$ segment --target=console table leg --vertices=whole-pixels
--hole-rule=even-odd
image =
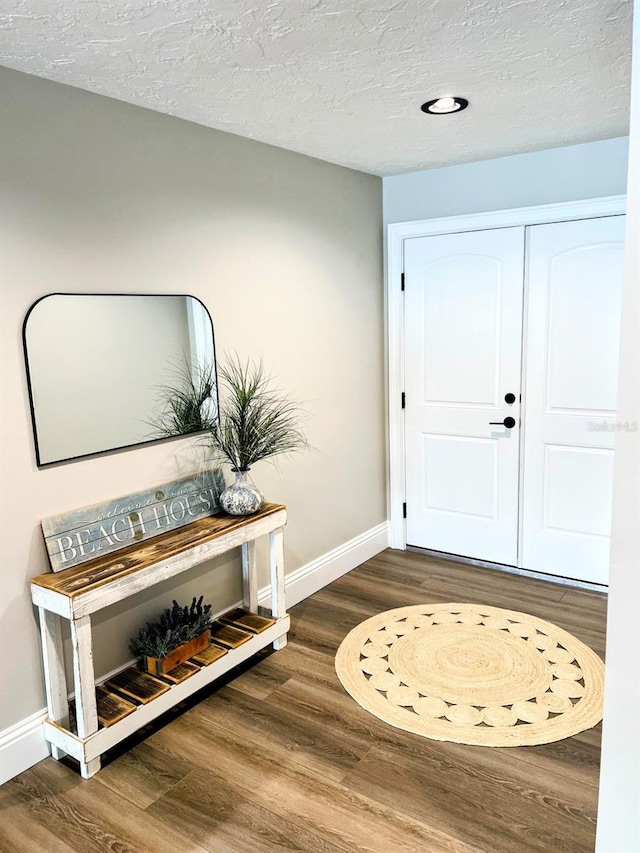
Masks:
[[[85,763],[80,761],[80,768],[81,776],[86,779],[90,778],[98,772],[101,768],[101,760],[99,757]]]
[[[258,586],[255,539],[245,543],[241,545],[242,557],[243,581],[243,590],[244,606],[254,613],[258,613]]]
[[[284,562],[284,529],[281,527],[269,533],[269,542],[271,585],[271,597],[272,617],[278,619],[286,614]],[[273,649],[278,650],[284,648],[288,642],[285,634],[273,642]]]
[[[69,722],[68,694],[64,663],[61,618],[56,614],[39,607],[39,614],[44,667],[45,683],[49,719],[60,724],[63,728],[68,728]],[[52,757],[57,760],[65,756],[65,752],[52,744],[51,749]]]
[[[71,621],[71,633],[73,652],[73,661],[76,707],[76,716],[78,737],[85,738],[97,731],[98,725],[92,647],[91,620],[89,615]]]
[[[282,649],[286,647],[287,643],[287,634],[284,634],[283,636],[274,640],[272,645],[273,649],[277,651]]]

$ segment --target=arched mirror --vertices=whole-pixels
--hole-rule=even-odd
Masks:
[[[35,302],[27,314],[23,332],[37,463],[42,466],[198,431],[203,425],[184,412],[168,418],[167,407],[171,389],[197,386],[206,375],[213,385],[205,403],[205,420],[217,415],[217,392],[215,386],[215,352],[212,319],[203,304],[193,296],[167,295],[51,294]]]

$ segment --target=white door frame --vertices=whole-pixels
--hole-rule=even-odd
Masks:
[[[387,231],[387,280],[386,284],[388,360],[388,411],[389,473],[390,547],[406,550],[406,526],[403,514],[403,504],[406,500],[404,412],[401,402],[404,385],[404,300],[402,288],[404,241],[412,238],[461,232],[541,224],[622,214],[626,213],[626,195],[619,195],[602,198],[512,209],[426,220],[389,224]]]

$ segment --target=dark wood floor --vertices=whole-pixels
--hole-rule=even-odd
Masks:
[[[379,851],[383,853],[530,853],[588,853],[594,849],[601,727],[558,743],[533,747],[493,749],[435,742],[394,729],[361,709],[341,688],[333,668],[334,655],[345,634],[361,620],[392,607],[436,601],[475,602],[525,611],[566,628],[603,655],[606,601],[603,595],[414,554],[386,551],[294,608],[289,647],[262,660],[148,733],[111,762],[94,779],[85,782],[69,767],[48,759],[0,788],[0,851],[63,853],[70,851],[152,851],[156,853],[225,853],[275,851]]]

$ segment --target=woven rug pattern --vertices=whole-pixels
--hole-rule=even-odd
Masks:
[[[346,637],[337,652],[335,665],[340,682],[356,702],[378,718],[398,728],[436,740],[487,746],[520,746],[554,742],[595,726],[602,718],[604,663],[591,649],[565,630],[528,614],[493,607],[462,603],[448,603],[397,608],[377,615],[356,626]]]

